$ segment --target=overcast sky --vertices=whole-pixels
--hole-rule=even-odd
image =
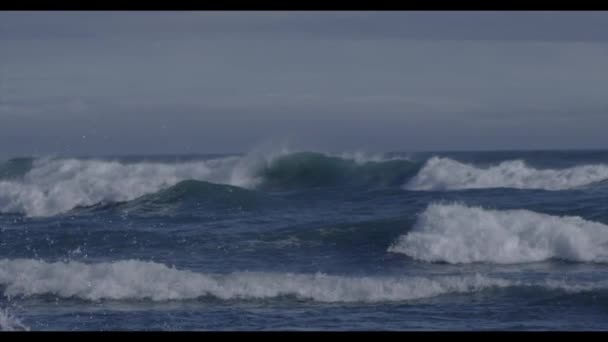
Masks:
[[[53,154],[64,155],[243,152],[268,141],[285,141],[298,148],[334,151],[364,150],[389,151],[478,149],[608,148],[608,12],[88,12],[4,12],[0,14],[0,157]]]

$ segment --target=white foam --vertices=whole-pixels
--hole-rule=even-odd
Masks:
[[[450,190],[465,189],[498,188],[502,187],[506,188],[560,190],[568,189],[593,183],[608,179],[608,165],[585,165],[564,169],[544,169],[540,170],[529,167],[521,160],[506,161],[488,168],[479,168],[475,166],[459,162],[448,158],[432,157],[427,161],[422,169],[403,187],[409,190]]]
[[[0,331],[30,331],[29,327],[25,326],[20,320],[9,313],[8,310],[0,308]]]
[[[272,166],[276,159],[295,152],[286,147],[261,146],[246,155],[178,163],[140,162],[134,163],[124,163],[116,161],[69,159],[55,159],[45,158],[36,160],[32,168],[22,179],[0,180],[0,212],[22,213],[31,216],[50,216],[66,212],[78,206],[89,206],[103,202],[114,202],[129,201],[144,195],[154,193],[185,180],[196,180],[236,186],[251,189],[257,187],[263,180],[259,171]],[[352,160],[359,164],[375,161],[386,161],[404,158],[385,158],[380,155],[360,153],[342,153],[339,157]]]
[[[256,171],[289,151],[283,149],[263,152],[257,151],[242,157],[230,157],[210,160],[179,163],[162,163],[142,162],[129,164],[112,161],[68,159],[42,159],[35,162],[33,168],[20,180],[0,181],[0,212],[14,212],[23,213],[29,216],[49,216],[68,211],[78,206],[88,206],[103,202],[129,201],[146,194],[153,193],[176,184],[184,180],[199,180],[250,188],[254,187],[261,181],[256,176]]]
[[[50,263],[29,259],[2,259],[0,263],[0,286],[4,287],[4,296],[53,295],[64,298],[77,298],[94,301],[103,299],[122,300],[151,300],[156,301],[193,299],[208,296],[224,299],[263,299],[289,295],[302,299],[324,302],[361,302],[400,301],[430,297],[448,293],[464,293],[477,291],[492,287],[506,287],[511,283],[503,279],[494,279],[479,275],[439,276],[431,278],[425,277],[352,277],[316,274],[240,272],[223,275],[198,273],[168,267],[162,264],[130,260],[108,263],[88,264],[77,262],[60,262]]]
[[[457,204],[447,205],[431,204],[420,216],[410,232],[402,236],[389,248],[390,252],[402,253],[419,260],[434,262],[463,263],[481,262],[504,263],[514,263],[535,262],[554,258],[582,262],[608,262],[608,226],[600,223],[585,220],[579,217],[560,217],[524,210],[488,210],[476,207],[469,207]]]

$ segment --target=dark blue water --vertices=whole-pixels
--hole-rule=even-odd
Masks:
[[[378,155],[275,151],[258,151],[238,156],[200,156],[49,158],[23,158],[0,161],[0,327],[4,330],[532,330],[605,330],[608,326],[608,151],[528,152],[390,153]]]

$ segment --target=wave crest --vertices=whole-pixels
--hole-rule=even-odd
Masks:
[[[133,260],[125,260],[108,263],[87,264],[75,261],[50,263],[32,259],[1,259],[0,264],[0,284],[5,296],[43,296],[47,295],[91,301],[108,300],[146,300],[155,301],[192,300],[210,297],[221,300],[255,300],[288,297],[319,302],[397,302],[429,298],[442,295],[474,293],[492,289],[509,289],[528,288],[573,293],[603,291],[608,288],[608,282],[582,283],[578,280],[569,282],[564,279],[518,280],[475,274],[419,276],[343,276],[320,274],[273,273],[263,272],[238,272],[226,274],[208,274],[176,269],[163,264]],[[23,327],[19,321],[11,318],[10,322],[15,328]]]
[[[50,216],[66,212],[77,207],[87,207],[106,202],[124,202],[171,188],[181,182],[190,180],[235,186],[247,189],[285,189],[312,186],[324,186],[345,184],[402,183],[407,174],[411,173],[411,163],[401,160],[377,162],[379,156],[372,156],[369,162],[364,155],[355,155],[348,159],[310,152],[291,153],[286,149],[269,151],[255,151],[247,155],[177,163],[143,162],[130,163],[115,161],[70,159],[46,159],[34,160],[29,171],[17,178],[0,180],[0,212],[10,212],[23,213],[29,216]],[[179,194],[182,187],[178,186],[172,194]]]
[[[215,172],[204,162],[193,162],[171,165],[172,164],[150,163],[124,164],[116,162],[89,160],[63,159],[57,160],[45,161],[38,163],[19,181],[0,181],[0,210],[4,212],[17,212],[24,213],[30,216],[49,216],[64,212],[79,206],[89,206],[102,202],[120,202],[129,201],[146,194],[155,192],[176,184],[181,180],[213,178]]]
[[[608,226],[600,223],[585,220],[579,217],[558,217],[525,210],[488,210],[456,204],[448,205],[431,204],[420,216],[410,232],[402,236],[389,248],[390,252],[402,253],[419,260],[433,262],[462,263],[485,262],[506,264],[543,261],[553,258],[581,262],[608,262]]]
[[[0,263],[0,282],[6,296],[20,296],[53,295],[64,298],[76,298],[95,301],[104,299],[117,300],[150,300],[157,301],[194,299],[209,296],[224,300],[237,299],[262,299],[292,296],[301,299],[323,302],[361,302],[400,301],[431,297],[448,293],[464,293],[477,291],[496,286],[509,286],[508,280],[489,278],[481,275],[422,277],[354,277],[313,274],[241,272],[222,275],[198,273],[168,267],[162,264],[132,260],[118,261],[110,263],[88,264],[77,262],[60,262],[50,263],[29,259],[2,259]]]
[[[583,165],[560,170],[548,169],[540,170],[529,167],[522,160],[509,160],[488,168],[481,168],[453,160],[448,158],[432,157],[425,164],[415,177],[405,184],[404,188],[410,190],[448,190],[494,188],[542,189],[547,190],[564,190],[586,185],[608,179],[608,165]]]
[[[351,156],[353,159],[312,152],[300,152],[279,157],[265,167],[259,170],[257,174],[261,177],[261,187],[268,188],[303,188],[328,186],[363,185],[384,186],[402,184],[404,180],[414,175],[417,170],[416,164],[402,159],[380,159],[379,157],[366,159],[356,154]]]

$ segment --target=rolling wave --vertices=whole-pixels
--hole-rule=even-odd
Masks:
[[[220,176],[220,171],[215,171],[204,162],[193,162],[171,165],[172,164],[150,163],[124,164],[117,162],[90,160],[65,159],[38,162],[19,181],[0,181],[0,212],[16,212],[23,213],[29,216],[49,216],[68,211],[78,206],[90,206],[102,202],[119,202],[130,201],[143,195],[156,192],[174,185],[183,180],[190,179],[207,179]]]
[[[238,272],[226,274],[208,274],[176,269],[159,263],[130,260],[124,260],[107,263],[87,264],[75,261],[50,263],[31,259],[1,259],[0,264],[0,286],[7,297],[53,296],[91,301],[108,300],[141,300],[160,301],[193,300],[209,297],[221,300],[255,300],[288,297],[319,302],[397,302],[428,298],[449,294],[462,294],[479,292],[490,289],[537,288],[543,291],[562,291],[568,293],[588,292],[608,289],[606,282],[584,284],[568,282],[562,279],[544,279],[540,281],[525,281],[494,277],[478,274],[419,276],[340,276],[317,273],[313,274],[251,272]]]
[[[139,198],[139,202],[148,203],[160,204],[196,201],[199,205],[203,203],[208,204],[216,204],[223,205],[236,204],[262,200],[263,198],[260,193],[246,189],[230,185],[212,183],[204,181],[190,180],[184,180],[170,187],[148,195]]]
[[[189,188],[198,189],[199,195],[212,197],[236,191],[235,187],[251,190],[278,191],[325,187],[348,186],[381,187],[400,186],[408,190],[447,190],[496,188],[501,187],[526,189],[564,190],[584,186],[602,186],[608,178],[608,165],[583,165],[565,169],[536,170],[517,160],[506,161],[488,168],[481,168],[447,158],[431,157],[424,165],[402,158],[387,158],[380,155],[348,154],[333,155],[314,152],[291,152],[287,150],[266,152],[253,152],[244,156],[237,156],[180,162],[158,162],[144,161],[132,162],[86,159],[14,159],[0,165],[0,213],[20,213],[30,216],[50,216],[67,212],[77,207],[89,207],[101,203],[127,202],[148,195],[167,190],[164,196],[188,196],[193,191],[183,191]],[[210,191],[211,184],[197,183],[181,183],[187,181],[196,181],[228,186]]]
[[[272,202],[272,198],[264,193],[224,184],[219,184],[194,180],[184,180],[170,187],[124,202],[100,202],[90,206],[77,205],[71,213],[75,214],[96,213],[117,210],[123,213],[127,212],[147,216],[147,214],[170,216],[176,214],[178,210],[199,209],[203,208],[211,213],[217,214],[217,210],[234,210],[245,211],[267,206]]]
[[[600,223],[585,220],[579,217],[558,217],[525,210],[489,210],[456,204],[448,205],[431,204],[421,215],[411,231],[401,237],[389,248],[389,252],[402,253],[415,259],[430,262],[444,262],[456,264],[479,262],[498,263],[504,264],[534,262],[552,259],[559,259],[580,262],[608,262],[608,226]]]
[[[27,172],[16,178],[17,169],[22,170],[28,166],[6,166],[11,170],[13,178],[0,178],[0,212],[22,213],[29,216],[50,216],[66,212],[77,207],[88,207],[99,203],[116,202],[125,202],[177,186],[164,195],[184,194],[184,187],[195,187],[200,191],[202,187],[211,187],[202,183],[179,183],[189,180],[228,185],[248,189],[264,189],[279,190],[295,188],[349,184],[400,184],[412,170],[412,163],[402,160],[375,161],[378,157],[367,162],[361,155],[348,159],[311,152],[290,153],[284,150],[267,153],[256,152],[240,157],[231,157],[175,163],[144,162],[130,163],[115,161],[70,159],[47,159],[33,160]],[[216,195],[225,192],[218,188]],[[234,188],[223,188],[233,192]]]
[[[447,158],[433,157],[427,161],[418,174],[405,184],[404,188],[410,190],[448,190],[471,189],[498,188],[537,189],[552,190],[564,190],[591,184],[608,179],[608,165],[601,164],[593,165],[583,165],[565,169],[546,169],[540,170],[529,167],[522,160],[510,160],[488,168],[481,168]]]
[[[348,159],[311,152],[301,152],[278,158],[272,163],[261,169],[258,173],[262,178],[261,187],[273,189],[302,188],[352,185],[350,186],[366,185],[381,186],[398,185],[415,174],[418,168],[416,164],[406,160],[398,159],[376,161],[376,160],[364,162],[360,159]]]
[[[2,259],[0,263],[0,285],[4,287],[4,296],[20,296],[53,295],[63,298],[76,298],[93,301],[105,299],[114,300],[147,300],[158,301],[195,299],[205,297],[213,297],[224,300],[239,299],[265,299],[290,296],[300,299],[324,302],[363,302],[400,301],[431,297],[449,293],[464,293],[477,291],[492,287],[510,285],[508,280],[488,278],[480,275],[424,277],[354,277],[313,274],[242,272],[221,275],[198,273],[168,267],[158,263],[129,260],[95,264],[86,264],[78,262],[60,262],[50,263],[29,259]]]

